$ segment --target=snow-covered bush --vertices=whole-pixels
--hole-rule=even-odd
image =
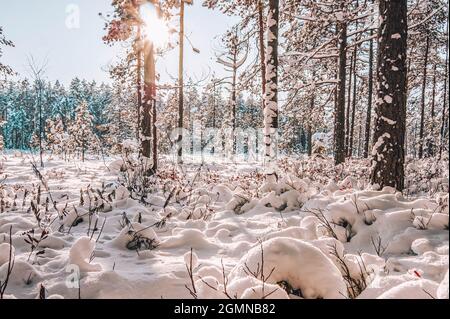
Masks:
[[[291,293],[295,291],[297,295],[306,298],[343,298],[347,296],[347,288],[339,270],[330,259],[319,249],[305,241],[284,237],[274,238],[254,247],[246,254],[241,259],[231,272],[229,277],[230,283],[241,278],[254,277],[270,284],[283,284],[291,288]]]

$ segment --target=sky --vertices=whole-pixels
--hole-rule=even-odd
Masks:
[[[120,45],[111,47],[103,43],[102,37],[105,33],[104,28],[104,20],[99,16],[99,12],[112,12],[111,0],[0,0],[0,24],[3,28],[6,37],[14,42],[15,48],[4,48],[4,54],[1,59],[3,63],[10,66],[22,77],[28,77],[30,73],[28,61],[32,56],[38,65],[46,64],[45,77],[52,82],[58,80],[67,85],[75,77],[99,82],[111,83],[107,70],[109,65],[114,62],[123,50]],[[185,75],[199,79],[212,72],[216,72],[219,76],[224,74],[221,66],[215,63],[214,48],[218,42],[214,38],[223,33],[237,20],[201,6],[201,0],[195,0],[193,6],[186,6],[186,12],[185,25],[186,33],[193,45],[200,50],[200,54],[195,53],[191,48],[189,42],[185,42]],[[177,76],[178,60],[178,47],[157,60],[157,68],[163,82],[167,82]]]

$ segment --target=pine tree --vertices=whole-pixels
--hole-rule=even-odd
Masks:
[[[238,26],[234,26],[231,30],[226,33],[222,39],[222,43],[224,50],[217,58],[217,62],[223,65],[226,71],[231,73],[230,106],[230,121],[229,126],[230,130],[229,137],[232,142],[231,151],[232,155],[236,153],[236,138],[235,133],[237,126],[237,105],[239,69],[243,66],[247,59],[249,50],[248,45],[248,39],[245,39],[239,31]]]
[[[47,120],[46,131],[46,149],[53,154],[57,155],[66,154],[69,143],[69,136],[64,129],[63,120],[59,117],[55,120],[51,119]]]
[[[3,151],[5,146],[3,135],[4,134],[0,134],[0,151]],[[4,120],[0,118],[0,132],[3,133],[3,128],[5,124],[5,121]]]
[[[81,154],[82,161],[84,162],[85,158],[86,151],[97,151],[99,146],[98,143],[98,139],[95,134],[93,128],[92,120],[93,118],[89,111],[88,106],[86,102],[82,102],[77,108],[74,122],[70,125],[69,129],[70,139],[69,143],[70,149],[76,152]]]

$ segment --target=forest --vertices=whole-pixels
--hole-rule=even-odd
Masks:
[[[67,82],[47,76],[50,61],[40,61],[31,53],[23,62],[26,72],[19,72],[7,59],[20,54],[22,39],[10,36],[11,25],[0,23],[0,299],[163,299],[449,299],[449,191],[448,0],[103,0],[105,11],[95,13],[102,26],[97,42],[119,54],[105,67],[107,82],[77,75]],[[208,40],[209,53],[196,49],[188,23],[195,11],[212,16],[209,21],[195,21],[206,29],[220,17],[229,21],[223,32]],[[209,54],[208,71],[191,72],[191,55]],[[168,75],[167,65],[177,70],[177,75]]]

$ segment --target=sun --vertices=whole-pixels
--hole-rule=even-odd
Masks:
[[[153,43],[156,48],[161,48],[165,46],[168,42],[170,33],[169,32],[169,28],[166,21],[165,21],[158,16],[158,12],[154,5],[150,3],[147,3],[141,6],[140,11],[141,17],[145,25],[144,28],[144,37]]]

